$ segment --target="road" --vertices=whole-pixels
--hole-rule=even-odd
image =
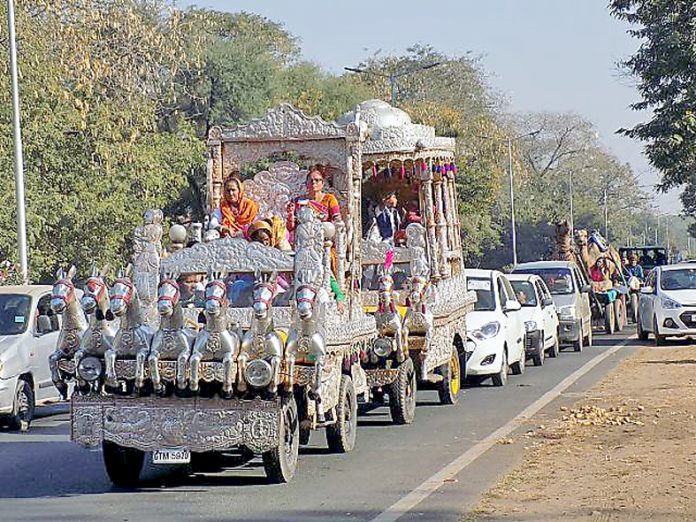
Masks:
[[[595,346],[578,354],[564,349],[557,359],[547,359],[543,368],[529,367],[523,376],[511,376],[505,389],[486,385],[468,387],[457,406],[438,406],[436,391],[419,391],[415,424],[408,426],[391,426],[387,408],[375,409],[360,419],[357,447],[351,454],[335,455],[326,453],[323,433],[314,433],[309,447],[302,448],[298,472],[292,484],[268,485],[259,462],[219,473],[175,479],[159,470],[146,469],[148,480],[137,492],[114,489],[104,473],[100,452],[83,450],[69,441],[68,406],[56,404],[41,412],[28,434],[0,432],[0,520],[33,520],[170,521],[177,520],[296,521],[335,520],[385,521],[460,520],[460,513],[520,458],[524,442],[515,438],[563,405],[573,403],[581,393],[601,378],[622,359],[641,346],[626,334],[611,337],[595,336]],[[496,444],[501,436],[512,438],[514,444]],[[528,422],[524,417],[536,413]]]

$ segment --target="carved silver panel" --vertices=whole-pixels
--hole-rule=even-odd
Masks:
[[[86,447],[97,447],[104,439],[124,446],[149,451],[165,448],[186,448],[196,452],[228,450],[243,445],[258,453],[277,447],[280,417],[280,401],[244,400],[135,398],[131,399],[93,399],[74,398],[72,404],[72,440]]]
[[[372,388],[379,387],[388,385],[394,382],[397,378],[399,371],[398,369],[369,369],[365,370],[367,381],[367,387]]]
[[[257,268],[263,271],[268,272],[275,270],[289,272],[293,272],[293,253],[283,252],[275,248],[265,246],[257,242],[249,242],[242,238],[225,238],[205,243],[199,243],[191,247],[179,250],[161,261],[161,268],[164,272],[177,273],[207,273],[209,269],[225,272],[252,272]]]
[[[362,265],[375,264],[384,264],[387,252],[391,250],[394,252],[393,263],[409,263],[417,253],[406,247],[394,247],[385,242],[381,242],[364,240],[362,243]]]

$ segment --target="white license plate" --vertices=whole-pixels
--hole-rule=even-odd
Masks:
[[[191,458],[191,454],[189,450],[185,449],[163,449],[161,450],[155,450],[153,453],[152,460],[153,464],[185,464],[190,462]]]

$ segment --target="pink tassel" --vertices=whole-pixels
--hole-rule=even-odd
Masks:
[[[373,177],[376,177],[377,175],[377,168],[376,164],[373,164],[372,170],[373,174]]]
[[[394,251],[390,250],[386,253],[384,266],[387,273],[390,271],[393,263]]]
[[[405,165],[403,164],[401,165],[400,174],[400,178],[402,181],[405,177],[406,172]]]

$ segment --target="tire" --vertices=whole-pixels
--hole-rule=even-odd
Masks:
[[[658,334],[658,324],[657,319],[658,318],[654,317],[653,322],[653,329],[654,327],[653,333],[655,342],[655,346],[662,346],[666,344],[666,336]]]
[[[631,313],[632,319],[636,324],[638,321],[638,310],[639,298],[637,293],[632,293],[630,294],[631,306]]]
[[[145,456],[144,452],[137,449],[124,447],[109,441],[104,441],[102,445],[104,462],[106,471],[112,483],[117,487],[132,488],[138,484]]]
[[[396,381],[390,385],[388,393],[389,397],[389,404],[391,416],[393,423],[398,425],[411,424],[415,418],[416,400],[417,382],[415,370],[412,359],[408,358],[398,368],[399,372]]]
[[[585,337],[585,345],[587,348],[591,348],[593,344],[593,334],[591,321],[590,319],[590,323],[588,332],[586,336]]]
[[[326,431],[326,435],[329,448],[332,452],[339,453],[345,453],[351,451],[354,447],[357,434],[357,401],[354,388],[351,377],[347,375],[342,375],[340,383],[338,403],[336,410],[337,419],[335,424],[327,426]]]
[[[549,349],[548,353],[549,357],[554,358],[555,358],[559,355],[560,351],[560,347],[559,338],[558,331],[554,341],[554,344],[551,349]]]
[[[304,446],[309,444],[311,432],[311,429],[304,428],[300,428],[299,433],[299,443]]]
[[[502,355],[501,369],[499,373],[493,375],[492,378],[493,385],[497,387],[501,387],[506,385],[508,378],[507,350],[504,347]]]
[[[524,373],[526,365],[526,353],[523,347],[521,355],[520,360],[510,365],[512,375],[521,375]]]
[[[604,317],[605,333],[611,335],[614,333],[615,325],[614,311],[614,307],[613,303],[607,303],[604,308]]]
[[[271,483],[287,483],[293,478],[297,468],[300,441],[298,408],[293,395],[282,399],[281,413],[282,421],[279,426],[278,439],[278,446],[262,454],[262,459],[266,475]]]
[[[453,346],[450,361],[444,364],[438,368],[438,373],[443,377],[442,381],[438,384],[438,392],[440,403],[444,405],[453,405],[457,403],[459,399],[459,392],[461,388],[461,369],[459,355],[456,346]]]
[[[625,301],[623,297],[621,296],[614,301],[615,331],[620,332],[622,331],[626,323],[626,312]]]
[[[19,379],[16,386],[12,412],[9,418],[8,426],[10,430],[16,430],[24,432],[28,430],[34,415],[35,405],[35,399],[33,390],[30,383],[24,379]]]
[[[584,334],[582,330],[582,325],[581,328],[578,338],[578,340],[573,342],[572,345],[575,352],[582,352],[583,348],[584,340]]]
[[[649,332],[643,330],[642,325],[642,320],[640,316],[638,315],[636,319],[636,324],[637,336],[639,340],[644,341],[648,341],[649,337]]]
[[[541,366],[544,364],[545,354],[544,346],[545,340],[545,333],[542,331],[540,334],[539,345],[537,348],[537,353],[532,356],[534,366]]]

